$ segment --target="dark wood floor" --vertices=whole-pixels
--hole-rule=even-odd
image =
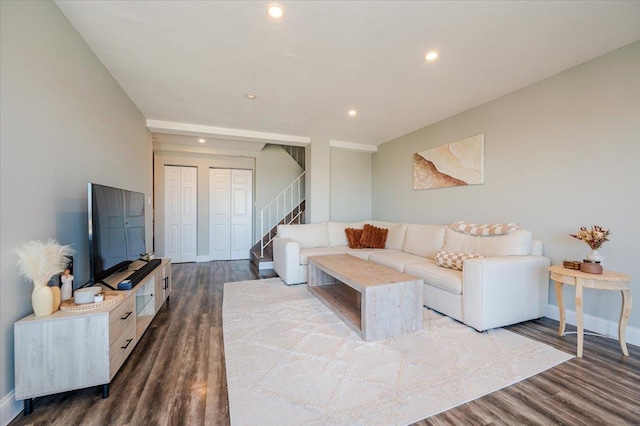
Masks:
[[[224,425],[229,423],[222,331],[222,303],[223,283],[259,278],[246,261],[174,264],[172,294],[111,384],[111,396],[103,401],[98,387],[39,398],[34,401],[34,413],[29,416],[19,415],[10,425]],[[585,336],[585,356],[581,359],[575,358],[543,373],[448,411],[421,421],[418,425],[552,425],[640,425],[640,347],[629,346],[630,357],[622,357],[617,341],[598,337]],[[575,353],[576,335],[561,338],[556,335],[558,323],[548,318],[508,327],[511,331],[548,344],[566,352]],[[260,278],[275,276],[271,271],[263,274]]]

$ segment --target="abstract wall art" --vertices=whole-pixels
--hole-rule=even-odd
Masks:
[[[414,171],[413,180],[413,189],[418,190],[466,185],[484,184],[484,135],[482,134],[413,154]]]

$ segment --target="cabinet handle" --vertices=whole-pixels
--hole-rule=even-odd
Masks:
[[[126,320],[132,313],[132,311],[129,312],[128,311],[124,317],[121,317],[121,320]]]
[[[168,277],[164,277],[164,284],[163,289],[167,289],[168,287]]]
[[[121,347],[123,349],[127,349],[128,345],[129,346],[133,339],[127,339],[126,342],[127,342],[126,345]]]

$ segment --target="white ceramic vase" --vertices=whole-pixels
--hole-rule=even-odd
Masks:
[[[46,285],[41,285],[39,286],[34,286],[34,289],[32,293],[32,305],[34,312],[35,316],[46,316],[52,314],[54,310],[54,295],[50,287]]]
[[[591,261],[598,262],[602,263],[603,259],[603,258],[602,254],[601,256],[597,249],[592,249],[592,250],[586,257],[586,259]]]

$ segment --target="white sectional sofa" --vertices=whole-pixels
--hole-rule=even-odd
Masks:
[[[458,232],[446,225],[403,224],[374,221],[351,223],[332,222],[300,225],[279,225],[273,248],[274,270],[287,285],[307,282],[308,258],[312,256],[347,253],[369,261],[381,264],[424,280],[424,305],[466,324],[480,331],[512,324],[544,316],[548,294],[550,260],[542,255],[542,242],[533,239],[530,231],[519,229],[503,235],[479,236]],[[362,228],[366,223],[389,230],[384,249],[349,249],[345,232],[345,228]],[[434,260],[436,253],[443,249],[455,252],[482,254],[486,257],[465,260],[463,270],[459,271],[438,266]]]

